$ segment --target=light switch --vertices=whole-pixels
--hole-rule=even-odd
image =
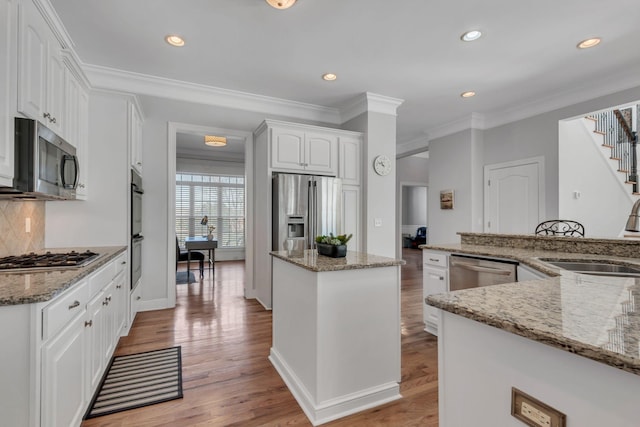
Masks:
[[[25,231],[26,233],[30,233],[31,231],[31,219],[32,218],[29,217],[25,218]]]
[[[375,218],[374,221],[374,226],[377,227],[381,227],[382,225],[382,219],[380,218]]]

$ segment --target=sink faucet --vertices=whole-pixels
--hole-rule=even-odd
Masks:
[[[632,208],[631,213],[626,224],[625,231],[640,232],[640,199],[634,203]]]

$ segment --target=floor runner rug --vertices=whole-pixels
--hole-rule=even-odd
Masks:
[[[181,346],[135,354],[113,357],[109,366],[87,412],[85,419],[96,417],[176,399],[183,397],[182,382]]]

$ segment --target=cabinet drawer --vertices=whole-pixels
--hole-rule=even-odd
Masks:
[[[49,304],[43,308],[43,320],[42,339],[46,340],[58,333],[68,322],[78,315],[84,312],[90,297],[89,292],[89,287],[85,281],[77,284],[72,288],[56,298]]]
[[[447,267],[447,253],[430,252],[424,251],[423,254],[423,260],[424,264],[443,267]]]
[[[116,258],[114,262],[115,266],[115,268],[114,277],[124,270],[127,264],[127,252],[124,252]]]
[[[115,263],[112,261],[92,275],[89,280],[90,284],[91,293],[90,297],[96,294],[107,285],[109,284],[116,275],[116,270]]]

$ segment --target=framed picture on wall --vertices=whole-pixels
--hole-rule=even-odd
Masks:
[[[453,209],[454,205],[454,191],[452,190],[444,190],[440,191],[440,208],[443,209]]]

